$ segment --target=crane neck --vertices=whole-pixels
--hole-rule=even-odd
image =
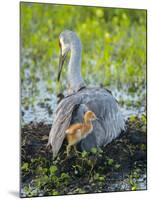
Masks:
[[[68,77],[69,89],[69,93],[77,92],[79,89],[85,86],[85,84],[81,75],[81,45],[80,40],[78,40],[74,41],[71,45],[71,52],[68,68]]]

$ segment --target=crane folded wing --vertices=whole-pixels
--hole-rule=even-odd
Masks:
[[[60,149],[64,139],[66,135],[65,130],[69,127],[72,116],[73,111],[77,104],[78,105],[79,105],[81,100],[80,96],[72,95],[63,99],[59,104],[56,111],[54,116],[54,120],[52,126],[49,136],[49,138],[47,146],[50,146],[51,144],[53,154],[53,158],[55,158],[57,155]]]

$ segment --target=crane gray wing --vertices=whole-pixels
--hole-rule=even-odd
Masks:
[[[66,130],[69,126],[71,121],[72,115],[73,112],[77,104],[78,105],[79,105],[81,101],[81,99],[79,95],[72,95],[65,98],[59,103],[59,104],[54,115],[54,119],[51,130],[49,134],[49,137],[47,146],[50,146],[51,144],[53,154],[53,158],[55,158],[58,153],[58,152],[60,149],[66,134],[65,133]]]
[[[55,157],[60,149],[62,144],[65,137],[65,130],[69,127],[70,123],[74,123],[82,121],[85,110],[90,110],[94,112],[99,120],[95,122],[94,121],[93,132],[83,140],[81,142],[81,146],[83,150],[88,150],[95,146],[100,146],[108,144],[110,142],[120,134],[121,130],[124,130],[125,122],[123,117],[120,111],[117,103],[114,97],[106,90],[102,88],[93,88],[86,88],[74,94],[67,97],[60,102],[55,113],[54,121],[49,135],[48,145],[52,145],[53,157]]]
[[[82,149],[86,150],[92,148],[92,140],[94,144],[96,143],[95,147],[96,146],[104,146],[109,143],[114,139],[120,135],[121,131],[125,129],[125,121],[123,116],[115,99],[109,92],[104,89],[101,90],[95,90],[95,92],[93,92],[93,96],[89,95],[89,98],[83,100],[86,104],[88,108],[94,112],[99,120],[94,122],[93,124],[94,126],[92,134],[91,134],[81,142]]]
[[[81,105],[77,108],[76,113],[73,114],[72,120],[74,123],[81,117],[79,113],[83,113],[83,107],[80,106],[84,104],[88,111],[89,110],[90,110],[94,112],[98,119],[98,120],[94,121],[93,124],[93,132],[80,142],[80,147],[81,145],[82,150],[89,150],[93,147],[97,147],[104,146],[109,143],[118,136],[121,132],[121,131],[125,129],[125,122],[124,117],[123,117],[117,102],[116,100],[109,91],[103,88],[99,88],[95,87],[96,88],[86,88],[85,90],[81,91],[82,95]]]

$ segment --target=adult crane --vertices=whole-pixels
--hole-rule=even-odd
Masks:
[[[118,104],[116,100],[109,91],[102,87],[90,87],[86,85],[81,75],[81,54],[82,46],[79,38],[74,31],[66,30],[59,35],[60,53],[58,79],[59,81],[64,61],[69,51],[70,53],[70,58],[69,63],[67,69],[68,95],[59,103],[55,112],[54,118],[47,145],[52,147],[53,157],[54,158],[56,157],[59,151],[66,136],[65,132],[70,125],[78,122],[82,122],[84,114],[86,111],[90,110],[95,113],[98,120],[93,122],[93,132],[84,139],[80,141],[80,146],[82,150],[89,150],[93,147],[98,147],[107,145],[109,143],[119,135],[121,131],[125,129],[125,121],[119,108]]]

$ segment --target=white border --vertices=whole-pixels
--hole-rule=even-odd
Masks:
[[[0,4],[0,72],[0,126],[1,128],[0,133],[1,137],[0,142],[0,199],[9,199],[9,200],[18,198],[19,182],[19,0],[3,0]],[[149,82],[151,78],[151,69],[150,71],[151,58],[149,55],[151,55],[151,52],[149,44],[151,44],[151,1],[149,0],[137,1],[133,0],[115,0],[117,1],[109,0],[51,0],[40,0],[34,1],[31,2],[48,2],[64,4],[89,5],[107,7],[120,7],[146,9],[148,10],[148,156],[147,158],[151,157],[150,138],[150,120],[149,116],[151,116],[149,99],[151,99],[151,91]],[[151,161],[148,159],[148,190],[149,191],[127,192],[109,193],[99,194],[79,195],[55,197],[45,197],[45,199],[49,198],[56,199],[81,199],[88,200],[92,198],[106,200],[111,198],[117,200],[122,198],[123,200],[132,199],[142,200],[143,199],[149,199],[151,185],[150,182]],[[43,199],[39,197],[38,200]]]

